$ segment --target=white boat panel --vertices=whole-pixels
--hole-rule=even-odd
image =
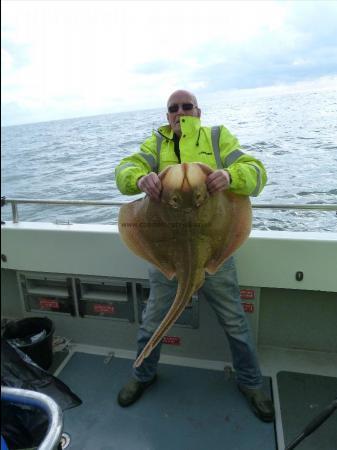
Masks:
[[[9,222],[1,228],[2,240],[2,259],[1,266],[8,269],[55,273],[82,274],[113,277],[147,279],[147,263],[130,252],[119,238],[117,225],[69,224],[61,224],[26,222],[14,223]],[[236,257],[240,284],[252,286],[337,292],[337,233],[316,233],[261,231],[252,231],[250,238],[238,251]],[[296,278],[296,272],[303,272],[303,278],[300,282]]]

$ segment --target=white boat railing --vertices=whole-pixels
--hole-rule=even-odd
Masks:
[[[13,223],[19,223],[18,206],[20,204],[39,204],[52,205],[75,206],[102,206],[100,207],[117,206],[119,207],[130,202],[122,201],[109,201],[87,200],[73,200],[51,199],[31,199],[9,198],[1,197],[1,207],[10,204],[12,208],[12,219]],[[252,203],[252,209],[267,209],[290,210],[308,210],[331,211],[337,211],[337,204],[308,204],[270,203],[271,204],[263,203]]]

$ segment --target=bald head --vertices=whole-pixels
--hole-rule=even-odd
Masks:
[[[197,100],[194,94],[186,90],[177,90],[171,94],[167,102],[167,106],[168,110],[167,117],[169,124],[176,135],[180,137],[181,136],[180,117],[185,116],[189,116],[200,117],[201,111],[198,107]]]
[[[192,103],[196,106],[198,106],[197,100],[196,96],[192,93],[186,90],[175,90],[170,96],[167,102],[167,106],[168,106],[172,103],[174,103],[176,98],[180,99],[178,98],[184,97],[184,98],[188,97]]]

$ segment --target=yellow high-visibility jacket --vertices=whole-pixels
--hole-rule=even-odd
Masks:
[[[231,179],[230,190],[237,194],[255,196],[259,195],[266,183],[267,179],[266,171],[262,163],[257,159],[242,152],[238,139],[223,126],[210,128],[201,126],[199,118],[191,116],[184,116],[180,118],[181,130],[181,135],[179,143],[181,163],[199,162],[206,164],[215,170],[224,168],[230,173]],[[161,126],[157,131],[140,146],[140,151],[122,159],[115,170],[116,185],[122,194],[130,195],[137,194],[141,192],[137,186],[138,179],[152,172],[158,173],[171,164],[180,164],[174,150],[173,131],[169,125]]]

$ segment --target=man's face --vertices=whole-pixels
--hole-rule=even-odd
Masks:
[[[167,119],[168,121],[175,134],[176,134],[180,137],[181,134],[180,119],[181,116],[189,116],[200,117],[201,111],[197,106],[196,99],[192,96],[186,92],[179,92],[172,94],[168,101],[167,108],[168,106]]]

